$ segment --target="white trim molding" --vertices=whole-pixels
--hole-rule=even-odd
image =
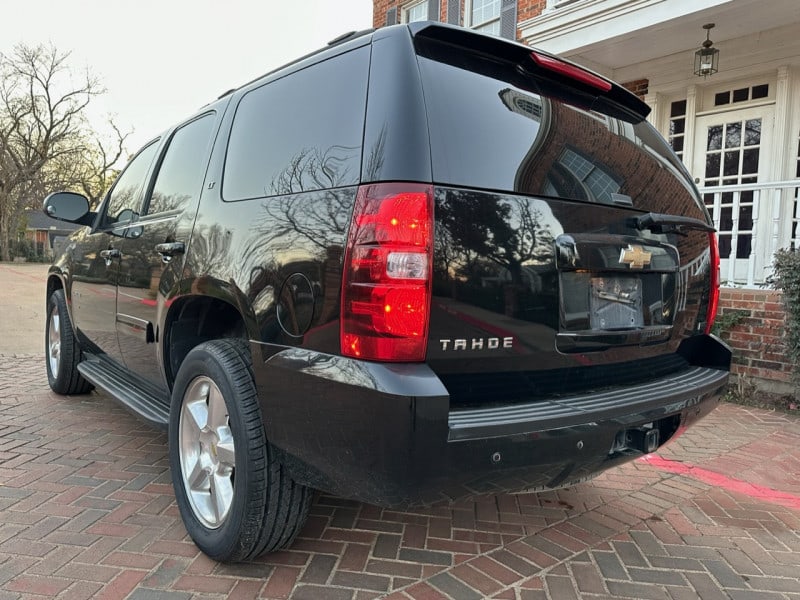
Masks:
[[[658,25],[681,15],[690,14],[729,3],[732,0],[583,0],[578,2],[561,5],[548,3],[549,10],[538,16],[519,23],[522,38],[555,53],[568,53],[578,48],[600,42],[610,37],[620,36],[635,31]]]

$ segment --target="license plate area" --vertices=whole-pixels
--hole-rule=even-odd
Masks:
[[[590,282],[589,325],[591,330],[613,331],[644,327],[645,323],[642,307],[642,279],[637,275],[625,276],[613,275],[592,277]]]
[[[564,352],[588,352],[618,346],[657,344],[670,340],[673,324],[680,306],[678,297],[679,255],[676,247],[668,244],[625,236],[596,233],[564,233],[556,239],[556,260],[559,276],[560,324],[556,338],[558,350]]]
[[[638,274],[608,273],[566,272],[560,274],[560,283],[561,331],[610,331],[672,325],[675,312],[675,291],[676,277],[674,273],[642,273]]]
[[[675,273],[591,273],[574,271],[560,273],[560,328],[556,337],[558,350],[562,352],[589,352],[619,346],[662,343],[671,337],[676,305],[675,291],[676,277]]]

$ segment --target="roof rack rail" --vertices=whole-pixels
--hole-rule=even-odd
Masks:
[[[345,41],[371,33],[375,31],[374,27],[369,29],[359,30],[355,30],[344,33],[331,40],[327,44],[327,46],[333,46]]]

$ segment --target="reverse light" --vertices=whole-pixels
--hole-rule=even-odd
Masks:
[[[709,232],[710,262],[710,284],[709,299],[704,333],[709,334],[713,326],[717,313],[719,302],[721,277],[720,276],[720,257],[717,237],[715,232]]]
[[[341,307],[340,344],[343,355],[370,360],[391,361],[423,361],[426,354],[431,292],[433,213],[433,191],[431,185],[391,183],[359,187],[349,231],[345,256]]]
[[[612,90],[612,84],[607,80],[578,66],[547,55],[536,52],[531,52],[531,56],[537,66],[570,78],[605,92]]]
[[[423,280],[427,279],[428,269],[428,256],[422,253],[412,252],[389,252],[387,259],[386,269],[388,277],[398,279],[414,279]]]

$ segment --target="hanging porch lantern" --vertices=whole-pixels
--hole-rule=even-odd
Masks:
[[[702,44],[701,48],[695,52],[694,65],[694,74],[698,76],[706,77],[718,72],[719,62],[719,50],[713,47],[713,42],[709,39],[710,31],[716,25],[713,23],[702,25],[707,33],[707,38]]]

